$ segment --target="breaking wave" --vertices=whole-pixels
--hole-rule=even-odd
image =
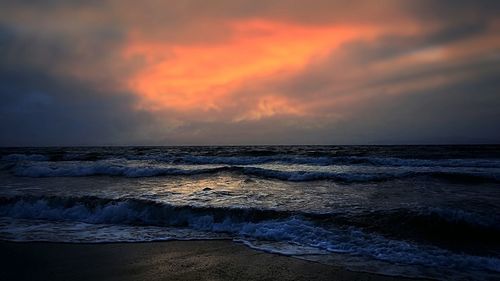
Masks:
[[[319,213],[253,208],[229,207],[205,207],[186,205],[177,206],[155,201],[139,199],[111,199],[96,197],[19,196],[15,197],[0,197],[0,216],[31,219],[66,220],[100,224],[104,223],[157,226],[184,227],[214,231],[224,230],[223,225],[241,223],[246,224],[267,221],[298,219],[324,226],[331,225],[346,228],[354,226],[360,228],[404,239],[415,238],[420,234],[424,239],[427,232],[438,233],[442,235],[448,231],[456,237],[447,237],[452,240],[460,236],[470,240],[478,239],[482,243],[486,242],[486,238],[500,236],[500,227],[497,223],[500,218],[477,214],[454,209],[432,208],[425,208],[416,210],[404,209],[387,210],[352,213]]]
[[[172,176],[186,176],[204,174],[231,173],[285,181],[306,181],[327,180],[341,182],[374,182],[421,177],[427,177],[441,180],[467,182],[499,182],[500,178],[499,174],[479,171],[465,171],[445,170],[441,171],[417,170],[410,171],[406,170],[395,170],[384,172],[363,172],[355,171],[351,172],[333,171],[298,170],[284,170],[247,166],[207,166],[203,165],[193,166],[168,166],[152,163],[146,165],[142,163],[137,164],[120,161],[99,161],[61,162],[30,161],[18,163],[10,167],[15,175],[27,177],[69,177],[102,176],[143,177]]]
[[[319,166],[342,165],[365,165],[399,167],[466,167],[489,168],[500,168],[500,159],[463,159],[459,158],[453,159],[419,159],[388,157],[364,156],[319,156],[283,155],[245,156],[235,156],[173,155],[161,153],[142,155],[82,153],[80,154],[49,155],[37,154],[10,154],[2,157],[1,161],[15,162],[22,161],[91,161],[123,159],[130,160],[135,160],[156,161],[170,164],[213,165],[253,165],[273,163],[313,165]]]
[[[23,197],[0,198],[0,216],[10,218],[83,223],[92,225],[101,224],[123,226],[147,226],[141,231],[146,231],[150,227],[159,227],[189,229],[216,234],[223,233],[234,239],[242,240],[255,245],[255,241],[268,242],[262,249],[272,250],[274,243],[285,242],[292,247],[296,244],[297,250],[290,252],[284,251],[283,254],[300,254],[300,248],[316,249],[315,254],[328,253],[344,253],[359,256],[364,256],[394,263],[425,266],[434,266],[457,269],[464,267],[495,272],[500,272],[500,260],[496,258],[457,253],[428,244],[419,244],[403,239],[397,239],[372,231],[367,227],[348,226],[340,224],[332,224],[334,214],[295,213],[291,212],[250,208],[224,208],[177,206],[151,201],[132,199],[107,199],[95,197],[78,197],[74,198],[58,197]],[[168,240],[159,228],[154,228],[154,233],[144,236],[151,240]],[[449,220],[450,222],[458,220],[464,223],[469,223],[465,216],[454,214]],[[426,216],[421,213],[413,216]],[[178,239],[190,239],[186,236]],[[439,214],[443,216],[449,216],[445,213]],[[274,251],[281,252],[277,247]],[[121,227],[122,232],[127,228]],[[184,231],[187,235],[192,232]],[[433,219],[432,215],[426,217]],[[150,238],[154,234],[155,239]]]

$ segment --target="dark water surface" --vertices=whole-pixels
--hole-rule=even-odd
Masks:
[[[443,279],[500,279],[500,146],[236,146],[232,147],[93,147],[71,148],[0,148],[0,239],[15,241],[46,241],[84,243],[119,242],[135,242],[180,239],[231,239],[259,249],[342,266],[355,270]]]

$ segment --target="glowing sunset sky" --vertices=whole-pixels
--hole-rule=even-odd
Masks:
[[[189,144],[358,144],[415,143],[499,143],[500,136],[500,2],[494,1],[230,1],[54,1],[3,1],[0,10],[0,89],[1,145],[68,145],[141,144],[152,145]]]

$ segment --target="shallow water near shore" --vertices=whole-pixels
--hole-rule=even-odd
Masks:
[[[158,147],[24,148],[0,149],[0,239],[12,241],[41,241],[83,243],[132,242],[203,239],[230,239],[256,249],[342,266],[354,270],[413,277],[422,277],[453,280],[458,278],[491,279],[500,277],[500,146],[245,146],[239,147]]]

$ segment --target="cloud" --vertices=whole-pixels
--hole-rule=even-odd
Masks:
[[[0,107],[0,128],[2,132],[1,145],[71,145],[140,143],[146,137],[142,132],[147,131],[152,118],[148,113],[130,110],[134,100],[134,95],[123,93],[103,93],[87,85],[66,79],[62,81],[49,75],[34,71],[16,74],[0,72],[0,89],[2,93],[2,103]]]
[[[495,79],[500,73],[500,20],[495,13],[500,5],[494,1],[311,1],[194,1],[52,1],[18,1],[5,3],[0,12],[0,51],[5,57],[0,63],[0,115],[1,145],[140,144],[345,143],[390,143],[499,142],[500,138],[493,125],[500,121],[499,86]]]
[[[29,31],[20,31],[12,27],[0,26],[0,52],[8,58],[0,63],[0,130],[2,134],[0,145],[54,145],[97,144],[123,144],[140,142],[142,138],[150,137],[143,134],[149,129],[152,118],[149,113],[131,110],[137,98],[134,94],[114,90],[112,76],[102,69],[95,73],[86,74],[82,77],[78,74],[80,70],[72,71],[68,66],[85,68],[87,64],[86,60],[95,61],[104,60],[110,43],[108,39],[85,50],[81,48],[79,40],[67,42],[67,38],[48,37],[44,34],[34,34]],[[106,79],[90,79],[88,78],[101,76]]]

